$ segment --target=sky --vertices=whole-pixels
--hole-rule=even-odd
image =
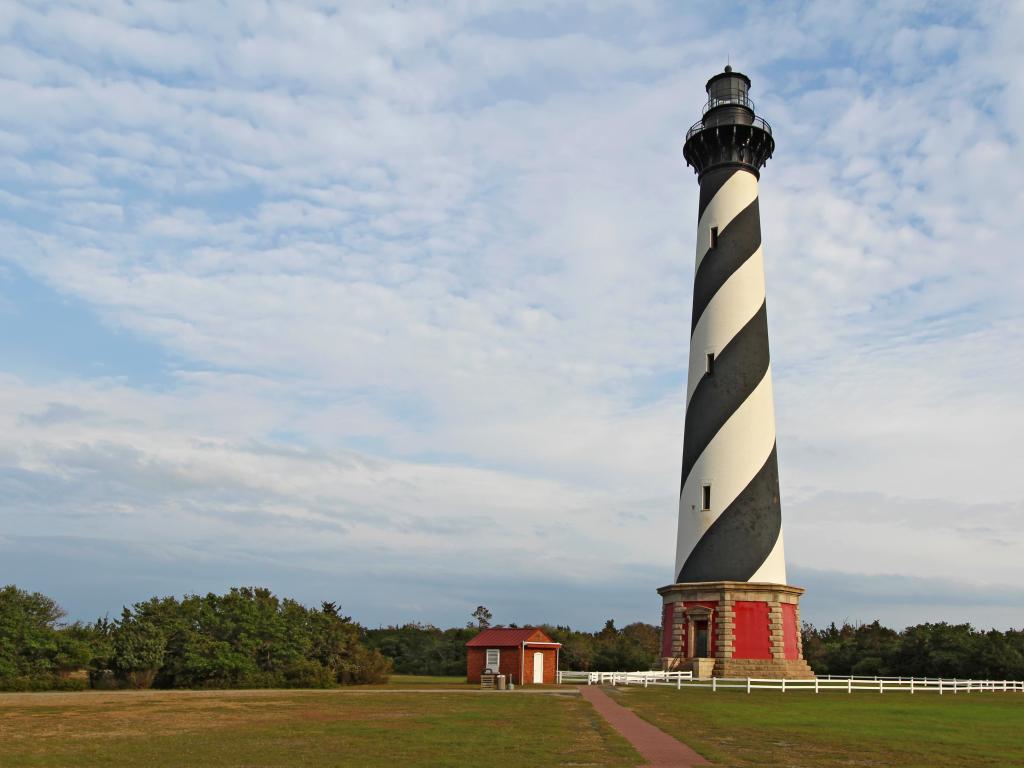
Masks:
[[[1024,5],[1018,2],[814,2],[753,4],[652,2],[148,2],[11,2],[0,4],[0,525],[0,581],[52,595],[74,619],[91,620],[153,595],[217,592],[257,584],[312,605],[330,599],[367,626],[415,621],[460,626],[481,603],[501,622],[570,624],[580,628],[660,619],[659,587],[672,582],[698,188],[681,155],[685,130],[701,116],[705,81],[728,62],[751,77],[757,110],[773,125],[777,148],[759,184],[789,583],[807,588],[801,616],[815,623],[880,620],[894,627],[942,619],[1000,628],[1024,626],[1024,450],[1024,268],[1019,239],[1024,213]]]

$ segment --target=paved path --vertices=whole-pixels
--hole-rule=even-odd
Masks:
[[[711,764],[691,748],[641,718],[631,711],[615,702],[598,686],[581,686],[581,693],[610,724],[647,760],[649,765],[658,768],[687,768],[691,766],[703,766]]]

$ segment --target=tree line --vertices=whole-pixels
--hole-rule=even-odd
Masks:
[[[466,642],[491,623],[491,613],[481,605],[466,626],[446,629],[419,623],[367,629],[343,614],[336,603],[326,601],[314,609],[256,587],[234,588],[222,595],[153,598],[124,608],[119,618],[66,624],[64,611],[50,597],[9,586],[0,589],[0,690],[76,689],[90,687],[222,688],[255,687],[314,687],[385,682],[389,673],[462,676],[466,671]],[[816,674],[902,676],[1024,680],[1024,630],[978,630],[967,624],[927,623],[896,631],[875,623],[831,625],[821,629],[803,625],[803,654]],[[561,643],[560,668],[588,671],[648,670],[660,666],[660,627],[639,622],[618,629],[611,620],[595,633],[564,626],[540,626],[554,640]]]
[[[803,644],[804,656],[816,674],[934,677],[971,679],[1024,680],[1024,630],[978,630],[968,624],[928,623],[912,626],[900,632],[885,627],[876,621],[869,624],[831,624],[821,630],[806,624],[803,630]]]
[[[540,625],[554,641],[562,643],[559,663],[563,669],[606,671],[648,669],[660,664],[660,628],[645,623],[634,623],[618,629],[610,619],[599,632],[575,630],[568,626]],[[490,624],[488,620],[480,620],[475,612],[476,622],[460,628],[441,629],[429,624],[414,623],[365,630],[367,644],[393,660],[395,673],[442,675],[465,675],[467,654],[465,643]]]
[[[386,681],[392,662],[363,642],[361,627],[339,611],[337,604],[327,602],[310,609],[291,599],[280,599],[265,588],[237,587],[222,595],[155,598],[124,608],[119,619],[103,618],[91,623],[62,623],[65,613],[52,598],[9,585],[0,590],[0,690],[78,689],[88,687],[231,688],[254,687],[321,687]]]
[[[806,623],[802,629],[804,656],[816,674],[901,676],[1024,680],[1024,630],[977,630],[969,624],[925,623],[897,631],[875,623],[832,625],[820,629]],[[561,642],[560,668],[587,671],[618,671],[660,668],[661,656],[660,628],[646,623],[634,623],[618,629],[610,619],[601,630],[594,632],[575,630],[567,626],[540,625],[554,641]],[[366,630],[367,643],[392,660],[396,672],[413,674],[463,675],[466,668],[466,643],[489,622],[446,630],[419,623]]]

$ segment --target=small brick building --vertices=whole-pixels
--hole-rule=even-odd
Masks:
[[[467,643],[467,683],[479,683],[481,675],[489,670],[495,674],[501,674],[517,685],[542,684],[554,684],[557,680],[558,658],[561,644],[553,641],[542,630],[531,627],[521,628],[493,628],[485,629]]]

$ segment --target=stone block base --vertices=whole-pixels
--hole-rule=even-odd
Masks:
[[[712,658],[694,658],[690,660],[690,670],[693,674],[693,678],[704,679],[712,677],[716,664],[716,659]]]
[[[798,604],[804,589],[781,584],[742,582],[700,582],[669,585],[658,590],[663,599],[663,667],[667,669],[692,670],[695,676],[785,678],[789,679],[814,678],[813,672],[803,659]]]
[[[790,660],[722,659],[716,659],[714,666],[713,676],[718,677],[735,678],[806,679],[813,679],[816,675],[804,659]]]
[[[692,672],[695,679],[706,679],[712,677],[714,669],[716,665],[716,659],[712,658],[692,658],[662,657],[662,668],[667,671],[687,671]]]

